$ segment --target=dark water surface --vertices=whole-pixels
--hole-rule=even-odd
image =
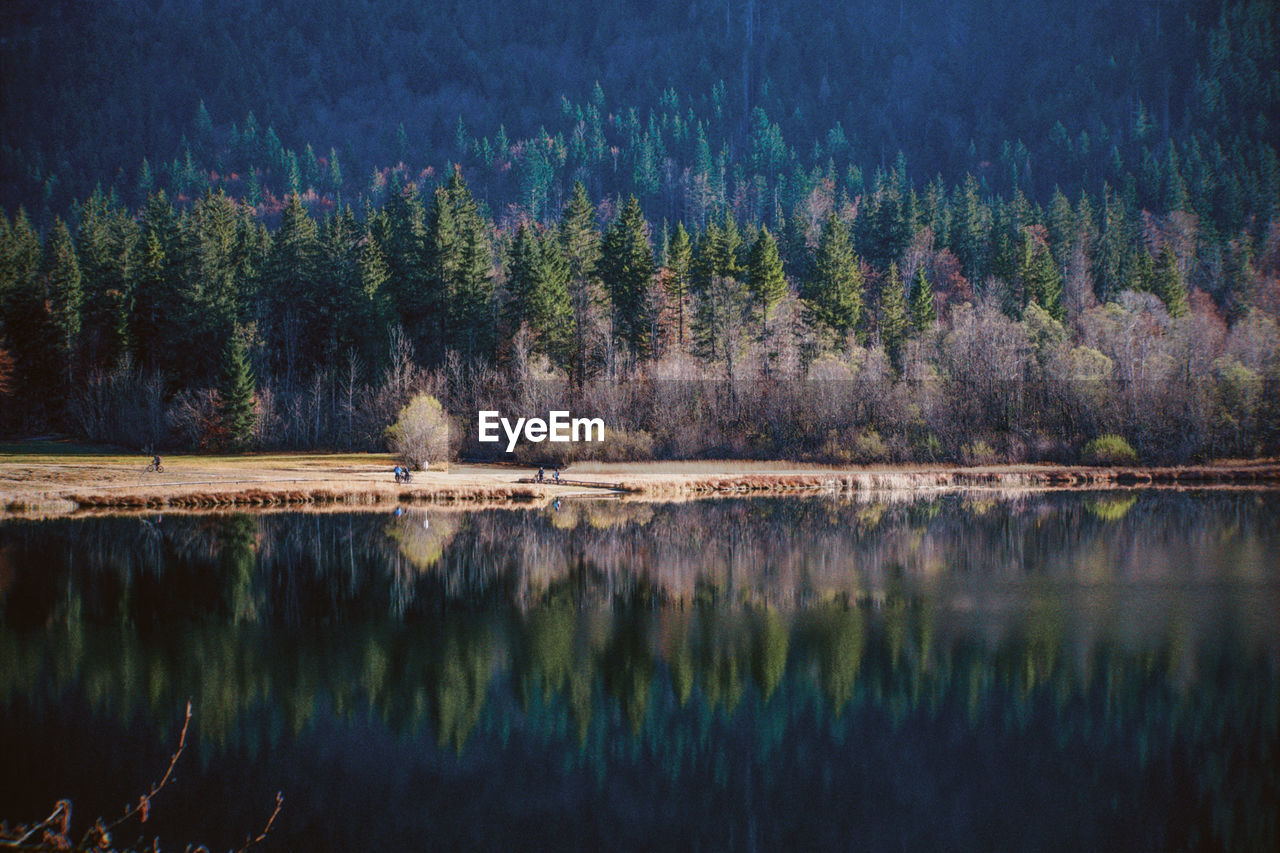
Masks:
[[[147,822],[116,837],[159,836],[162,849],[237,847],[262,826],[280,789],[286,803],[265,850],[519,849],[1280,850],[1280,494],[1248,491],[1155,492],[867,498],[863,500],[761,499],[668,504],[563,501],[558,509],[364,514],[238,514],[0,522],[0,820],[41,819],[61,796],[74,801],[76,825],[118,813],[164,771],[190,697],[194,714],[187,748]]]

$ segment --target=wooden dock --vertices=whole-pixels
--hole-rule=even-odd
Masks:
[[[576,480],[562,477],[558,481],[551,477],[544,477],[541,481],[534,477],[519,478],[517,482],[523,484],[534,484],[593,488],[620,491],[632,491],[624,483]]]

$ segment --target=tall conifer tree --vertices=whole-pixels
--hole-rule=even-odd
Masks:
[[[81,313],[83,300],[82,277],[72,237],[64,221],[60,217],[55,219],[52,233],[46,246],[42,273],[50,322],[56,335],[58,356],[61,362],[60,367],[68,388],[72,385],[75,375],[82,318]]]
[[[547,355],[560,367],[568,368],[570,356],[570,338],[572,334],[572,309],[568,287],[568,267],[555,234],[539,235],[535,226],[522,224],[519,228],[511,251],[509,278],[509,301],[506,307],[508,324],[513,330],[526,323],[532,336],[533,350]]]
[[[677,222],[676,227],[670,238],[667,251],[667,274],[664,284],[668,298],[675,307],[677,318],[677,338],[679,346],[683,349],[685,338],[685,318],[690,286],[691,274],[692,244],[682,222]]]
[[[483,356],[493,351],[494,337],[492,255],[487,224],[459,169],[455,169],[446,183],[436,189],[429,217],[426,239],[429,281],[433,297],[431,303],[439,322],[439,338],[427,350],[441,355],[449,348],[469,356]]]
[[[766,226],[761,228],[759,234],[751,248],[747,271],[747,285],[760,309],[763,322],[767,322],[787,292],[787,284],[776,241]]]
[[[841,342],[857,329],[862,314],[864,279],[859,261],[853,250],[848,229],[833,211],[824,221],[815,260],[813,275],[805,289],[805,307],[810,320],[834,336],[837,342]]]
[[[264,280],[267,338],[278,369],[287,388],[299,381],[321,359],[319,329],[321,324],[316,280],[319,269],[320,251],[317,226],[303,205],[299,195],[290,195],[267,259]]]
[[[246,447],[252,438],[256,420],[254,405],[256,387],[242,335],[238,331],[230,334],[223,350],[218,388],[218,403],[217,408],[219,424],[229,447],[239,449]]]
[[[611,298],[615,339],[626,344],[636,358],[645,358],[651,353],[653,345],[649,293],[655,270],[649,232],[637,198],[631,196],[619,216],[610,227],[603,242],[600,266],[602,280]]]
[[[895,365],[901,367],[901,347],[906,335],[908,322],[906,301],[904,287],[897,264],[891,262],[886,280],[881,291],[879,324],[881,342]]]
[[[576,387],[582,388],[586,377],[600,365],[600,319],[608,302],[598,275],[602,238],[595,221],[595,212],[583,183],[578,181],[574,185],[562,215],[559,236],[568,268],[568,282],[573,313],[573,327],[570,375]]]
[[[1154,292],[1162,301],[1171,316],[1177,318],[1188,312],[1188,292],[1172,247],[1166,244],[1161,250],[1156,261],[1153,274],[1152,288]]]

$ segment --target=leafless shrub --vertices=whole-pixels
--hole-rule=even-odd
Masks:
[[[160,445],[165,435],[164,398],[164,379],[160,373],[145,373],[135,367],[127,356],[118,366],[110,370],[94,369],[74,391],[68,403],[68,410],[73,426],[80,435],[91,440],[138,448]]]
[[[166,420],[169,426],[186,446],[202,448],[208,448],[216,443],[218,426],[217,401],[216,392],[212,389],[189,389],[181,392],[172,400],[166,411]]]

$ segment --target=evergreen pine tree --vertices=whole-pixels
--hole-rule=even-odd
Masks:
[[[509,331],[514,331],[523,323],[529,322],[528,309],[529,295],[536,285],[534,280],[537,274],[538,248],[538,239],[528,224],[522,222],[518,227],[508,255],[507,302],[504,308],[505,317]]]
[[[904,288],[900,273],[896,263],[890,263],[888,275],[881,292],[879,322],[881,343],[895,365],[901,367],[901,347],[907,333],[907,306]]]
[[[214,376],[219,368],[218,352],[230,331],[247,313],[247,294],[244,290],[250,267],[246,242],[247,233],[242,223],[244,214],[224,192],[208,192],[197,201],[185,219],[183,231],[186,244],[190,247],[191,274],[183,278],[176,306],[171,312],[170,321],[180,339],[193,347],[195,357],[185,360],[183,370],[190,381],[205,380]],[[316,302],[319,298],[313,279],[304,282],[306,295]],[[314,316],[324,317],[324,309],[317,309]]]
[[[160,237],[156,232],[148,230],[143,237],[139,269],[134,284],[133,299],[129,316],[129,338],[135,358],[143,367],[158,367],[166,361],[162,338],[165,309],[166,283],[168,263]]]
[[[320,165],[311,144],[307,142],[301,164],[303,184],[306,188],[317,188],[320,184]]]
[[[257,168],[251,165],[248,170],[248,176],[244,199],[249,205],[255,207],[262,203],[263,195],[260,176]]]
[[[785,272],[792,281],[805,281],[811,276],[811,255],[807,241],[807,229],[803,214],[797,209],[784,221],[779,224],[779,249],[783,259]]]
[[[710,286],[716,277],[721,274],[722,266],[717,257],[724,242],[719,223],[712,218],[706,225],[696,244],[691,263],[691,277],[694,288],[700,291]]]
[[[1025,267],[1019,272],[1024,284],[1024,293],[1027,302],[1035,301],[1061,323],[1066,316],[1062,298],[1063,288],[1062,275],[1048,247],[1043,243],[1032,238],[1029,229],[1024,229],[1024,247]]]
[[[388,268],[387,292],[394,312],[419,353],[439,353],[441,349],[442,317],[445,309],[441,283],[438,277],[430,275],[427,239],[429,215],[414,184],[390,192],[380,215],[374,218],[372,231],[377,235],[378,248]],[[441,246],[452,245],[454,240],[453,209],[448,205],[432,211],[435,237]]]
[[[603,292],[598,273],[602,237],[595,223],[595,212],[583,183],[577,180],[572,188],[571,196],[562,214],[559,233],[561,245],[568,267],[568,282],[573,313],[573,327],[570,375],[575,386],[580,389],[584,384],[587,376],[599,363],[599,337],[596,333],[607,298]]]
[[[212,142],[213,126],[212,120],[206,108],[203,100],[200,100],[197,109],[193,122],[193,126],[197,143],[202,146],[207,146]]]
[[[911,233],[903,198],[893,176],[878,172],[876,176],[876,188],[868,200],[870,204],[867,213],[859,216],[856,222],[859,250],[869,263],[877,267],[885,266],[894,259],[900,257],[910,240]]]
[[[20,207],[8,231],[0,261],[0,343],[7,340],[14,363],[13,375],[9,383],[16,389],[27,389],[29,403],[37,404],[49,398],[51,386],[56,385],[60,371],[56,332],[50,325],[44,284],[41,274],[44,253],[39,238],[24,209]]]
[[[318,304],[323,328],[318,336],[325,352],[336,354],[357,345],[363,319],[360,313],[363,303],[360,284],[359,265],[360,256],[359,245],[365,231],[357,225],[353,212],[348,206],[326,217],[319,230],[319,261],[315,286],[319,293]]]
[[[776,241],[766,227],[761,227],[759,234],[751,248],[746,277],[748,287],[761,310],[762,319],[766,323],[779,303],[787,293],[787,284]]]
[[[601,278],[612,302],[613,332],[616,340],[625,343],[636,358],[646,358],[653,348],[649,292],[655,270],[648,228],[637,198],[631,196],[618,217],[607,231],[602,246],[600,266]]]
[[[439,321],[439,335],[427,349],[441,356],[448,348],[470,356],[487,356],[492,352],[494,343],[492,257],[487,224],[459,169],[455,168],[447,182],[435,190],[425,241],[430,298],[428,304]]]
[[[284,166],[284,172],[286,179],[286,187],[289,194],[299,196],[304,188],[302,172],[296,152],[289,150],[283,153],[285,159]]]
[[[279,375],[289,388],[310,368],[317,365],[322,357],[320,338],[321,323],[319,299],[315,284],[319,269],[320,251],[317,226],[303,205],[299,195],[290,195],[267,258],[263,278],[263,293],[267,315],[264,324],[267,338]]]
[[[532,336],[532,350],[549,356],[561,368],[569,367],[572,327],[572,310],[568,286],[568,266],[559,243],[554,234],[539,235],[534,227],[522,224],[519,228],[511,252],[509,283],[510,299],[507,306],[507,322],[512,331],[525,323]]]
[[[641,138],[636,148],[633,176],[633,183],[638,193],[649,199],[656,194],[660,186],[661,176],[653,140],[649,134],[645,133]]]
[[[809,318],[834,336],[837,342],[841,342],[857,329],[863,306],[863,277],[859,261],[853,250],[848,229],[833,212],[824,221],[815,260],[813,276],[805,285],[805,307]]]
[[[1121,290],[1126,289],[1125,260],[1134,241],[1131,236],[1131,225],[1124,199],[1104,184],[1101,215],[1102,219],[1097,249],[1096,267],[1098,271],[1097,294],[1100,301],[1109,303]]]
[[[698,290],[708,288],[717,278],[741,281],[746,277],[742,264],[743,240],[736,221],[731,213],[727,212],[719,221],[710,221],[698,242],[697,251],[692,262],[693,283]]]
[[[45,249],[45,257],[42,271],[46,302],[52,327],[56,337],[60,366],[68,388],[73,384],[81,329],[81,315],[83,299],[82,276],[72,237],[64,221],[60,217],[55,219],[53,230]]]
[[[966,176],[963,188],[953,200],[950,235],[951,247],[961,264],[965,276],[972,281],[979,281],[987,271],[987,241],[990,230],[990,210],[982,204],[979,194],[979,186],[972,174]]]
[[[671,236],[667,251],[667,274],[664,283],[667,294],[676,309],[679,347],[683,348],[685,336],[685,317],[691,278],[692,245],[682,222],[677,222],[675,230]]]
[[[256,418],[254,403],[256,388],[242,335],[236,331],[229,336],[222,355],[221,372],[217,389],[218,400],[217,409],[219,427],[229,447],[240,449],[248,445],[252,439]]]
[[[1046,214],[1046,227],[1050,251],[1056,264],[1061,268],[1066,266],[1076,229],[1075,222],[1075,214],[1068,198],[1056,187]]]
[[[340,196],[343,186],[343,180],[342,171],[337,153],[335,148],[331,147],[328,160],[327,169],[327,177],[328,189],[336,195]]]
[[[144,157],[140,166],[137,181],[137,192],[139,197],[144,199],[151,194],[154,188],[154,178],[151,167],[146,157]]]
[[[918,334],[932,329],[937,318],[933,292],[925,272],[923,265],[918,268],[914,279],[910,307],[911,327]]]
[[[1161,250],[1155,264],[1152,279],[1152,290],[1162,301],[1171,317],[1180,317],[1188,312],[1188,292],[1172,247],[1166,244]]]
[[[377,361],[375,354],[381,351],[387,325],[391,315],[391,310],[388,286],[391,274],[385,256],[375,235],[370,231],[366,231],[360,247],[357,265],[357,290],[354,296],[351,312],[354,327],[349,332],[351,344],[364,354],[365,362],[371,364]]]
[[[106,357],[106,333],[111,324],[107,301],[107,292],[110,286],[111,249],[108,217],[110,213],[105,195],[99,185],[79,210],[79,221],[75,236],[77,255],[81,270],[84,299],[82,314],[82,328],[87,358],[90,363],[113,362],[114,358]]]
[[[1155,261],[1151,254],[1145,249],[1128,252],[1127,260],[1124,265],[1127,271],[1125,278],[1125,289],[1141,292],[1153,292],[1155,287]]]

